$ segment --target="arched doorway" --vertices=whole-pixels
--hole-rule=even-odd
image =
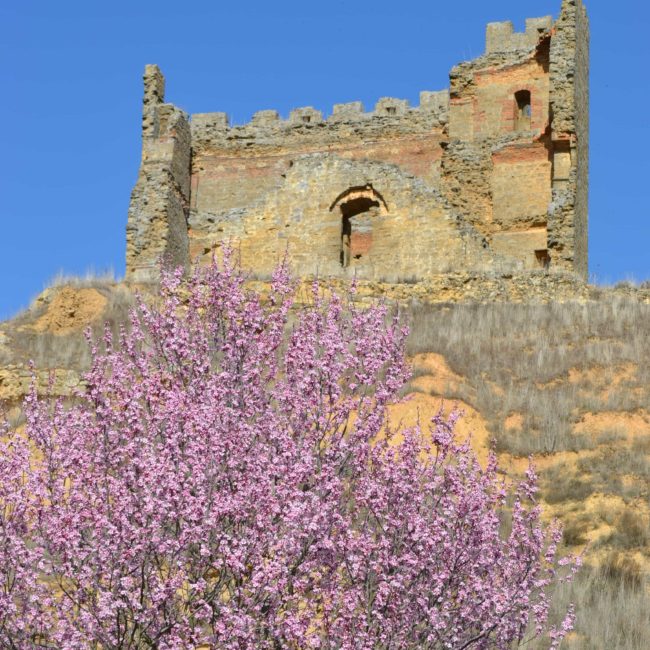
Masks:
[[[340,264],[344,267],[348,267],[359,262],[369,255],[373,241],[373,222],[378,215],[386,213],[387,207],[383,197],[368,183],[366,186],[352,187],[340,194],[330,207],[330,211],[339,210],[341,217],[341,233]]]

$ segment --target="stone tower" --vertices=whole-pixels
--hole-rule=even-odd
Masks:
[[[230,126],[225,113],[186,114],[164,100],[164,80],[157,66],[146,66],[143,117],[143,151],[139,177],[132,194],[127,230],[127,279],[138,282],[155,279],[161,262],[175,266],[210,260],[215,249],[227,241],[239,249],[243,265],[265,276],[287,250],[294,270],[299,276],[315,275],[393,281],[421,279],[458,271],[502,273],[563,270],[587,276],[588,118],[589,29],[582,0],[563,0],[559,17],[527,19],[525,32],[515,33],[511,22],[488,24],[485,54],[451,69],[449,90],[421,92],[419,106],[411,108],[406,100],[383,98],[367,113],[359,102],[335,105],[329,117],[310,107],[296,109],[284,120],[273,110],[258,111],[247,125]]]
[[[142,158],[137,182],[132,192],[127,222],[127,279],[138,282],[155,279],[162,262],[171,266],[188,265],[188,221],[190,194],[191,139],[189,122],[186,114],[171,104],[164,103],[164,77],[157,66],[147,64],[144,75],[144,94],[142,124]]]

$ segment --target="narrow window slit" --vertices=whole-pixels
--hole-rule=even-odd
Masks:
[[[520,90],[515,93],[515,130],[519,131],[530,130],[531,126],[532,111],[531,104],[531,92],[528,90]]]

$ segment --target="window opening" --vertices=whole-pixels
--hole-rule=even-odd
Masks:
[[[531,94],[529,90],[521,90],[515,93],[515,105],[516,116],[515,125],[517,131],[529,130],[531,126],[532,109],[531,106]]]
[[[389,115],[395,115],[396,113],[396,107],[390,106],[391,107],[386,107],[386,113]]]
[[[307,115],[303,115],[302,118],[303,123],[310,123],[311,121],[311,116]]]
[[[538,267],[545,269],[549,268],[550,262],[550,257],[547,249],[541,249],[539,250],[535,250],[535,256]]]

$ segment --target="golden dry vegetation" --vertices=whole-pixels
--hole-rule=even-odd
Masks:
[[[650,647],[650,327],[650,306],[628,298],[606,293],[598,301],[586,303],[411,305],[408,310],[412,328],[409,345],[415,373],[409,389],[419,394],[419,400],[458,402],[473,420],[476,446],[494,444],[504,468],[514,478],[524,470],[531,455],[539,470],[546,517],[559,517],[564,525],[564,543],[571,552],[584,551],[586,565],[573,585],[560,587],[557,596],[558,610],[570,600],[577,603],[578,616],[575,633],[565,641],[565,648],[641,649]]]

